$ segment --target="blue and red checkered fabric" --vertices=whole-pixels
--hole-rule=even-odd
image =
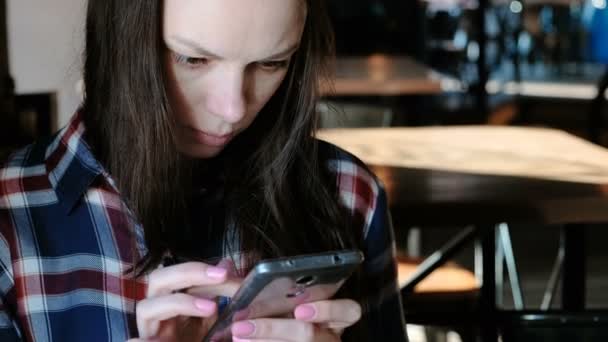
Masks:
[[[138,255],[146,253],[142,227],[135,222],[127,210],[111,178],[95,158],[83,138],[85,130],[81,114],[77,113],[66,127],[47,141],[40,141],[15,153],[0,170],[0,341],[124,341],[137,335],[135,320],[135,303],[145,297],[147,277],[134,279],[126,273]],[[321,147],[335,151],[327,166],[339,176],[339,189],[343,203],[362,223],[366,239],[365,281],[377,288],[374,296],[368,298],[370,331],[376,339],[384,341],[406,340],[396,276],[394,241],[387,213],[386,197],[382,186],[360,161],[334,146],[324,143]]]

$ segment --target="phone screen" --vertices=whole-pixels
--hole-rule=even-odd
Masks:
[[[363,260],[362,254],[357,251],[341,251],[335,252],[278,259],[265,261],[256,266],[246,278],[233,299],[220,316],[204,341],[219,341],[230,340],[230,327],[233,322],[259,318],[278,318],[293,317],[293,311],[300,304],[328,299],[334,296],[346,280]]]
[[[239,310],[234,313],[233,321],[245,320],[266,317],[292,317],[293,310],[300,304],[321,300],[333,297],[342,285],[344,281],[340,281],[336,283],[322,284],[315,284],[311,282],[310,285],[295,282],[290,278],[280,278],[272,281],[264,287],[246,308]]]

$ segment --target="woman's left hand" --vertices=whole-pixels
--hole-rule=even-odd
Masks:
[[[299,305],[294,311],[294,319],[258,319],[234,323],[232,329],[233,341],[238,342],[253,341],[276,342],[332,342],[339,341],[343,331],[358,322],[361,317],[361,306],[353,300],[343,299],[322,301]]]

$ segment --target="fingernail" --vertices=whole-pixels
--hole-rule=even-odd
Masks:
[[[235,336],[233,336],[232,341],[235,342],[251,342],[251,340],[247,339],[242,339]]]
[[[208,313],[210,314],[215,312],[216,308],[216,304],[213,302],[208,300],[202,299],[195,299],[194,304],[197,308],[203,312]]]
[[[248,321],[243,321],[245,322],[238,322],[233,324],[231,330],[233,335],[235,335],[238,337],[247,337],[252,336],[255,331],[256,327],[255,326],[252,322]]]
[[[224,258],[226,259],[222,259],[216,266],[216,267],[220,267],[228,270],[232,272],[233,271],[235,270],[235,265],[232,259],[228,258]]]
[[[217,267],[213,267],[211,266],[207,268],[206,273],[209,277],[214,278],[223,278],[227,275],[227,271],[225,268]]]
[[[227,259],[223,259],[214,267],[219,267],[224,269],[228,271],[228,275],[236,275],[236,268],[234,264],[230,258],[225,258]]]
[[[314,318],[316,314],[316,309],[311,305],[300,305],[302,306],[298,306],[295,310],[294,315],[296,319],[306,320]]]

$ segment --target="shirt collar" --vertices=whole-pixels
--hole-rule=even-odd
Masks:
[[[69,123],[57,134],[46,150],[45,157],[45,163],[49,180],[59,199],[61,205],[68,213],[73,208],[90,186],[97,176],[107,174],[95,158],[90,148],[84,139],[85,129],[82,112],[78,111],[71,119]]]

